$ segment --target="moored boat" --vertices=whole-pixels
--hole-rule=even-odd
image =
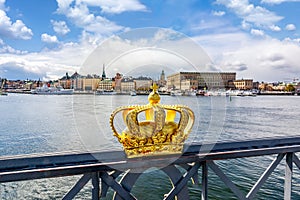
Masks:
[[[132,96],[136,96],[137,95],[136,91],[130,91],[130,95]]]
[[[39,87],[35,89],[31,90],[31,94],[48,95],[71,95],[75,92],[74,91],[73,89],[65,89],[60,86],[54,87],[49,87],[45,84],[41,87]]]
[[[97,95],[114,95],[118,93],[112,90],[98,90],[94,93]]]

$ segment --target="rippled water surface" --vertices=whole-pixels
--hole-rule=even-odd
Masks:
[[[109,151],[123,149],[113,136],[108,123],[111,112],[118,106],[147,103],[147,96],[121,96],[117,95],[107,96],[82,95],[60,96],[49,96],[8,94],[8,96],[0,96],[0,156],[9,156],[13,155],[77,151]],[[300,97],[296,96],[268,96],[246,97],[178,97],[162,96],[162,104],[186,104],[192,108],[196,116],[196,122],[187,143],[197,142],[212,143],[219,141],[233,141],[260,138],[300,136],[300,105],[299,107]],[[0,184],[0,199],[60,199],[80,177],[70,177],[68,178],[58,178]],[[255,182],[274,158],[274,155],[254,158],[246,158],[217,162],[227,175],[239,186],[241,190],[247,193]],[[171,186],[168,179],[162,172],[155,170],[142,174],[133,190],[134,195],[140,199],[161,199]],[[259,192],[257,199],[283,199],[284,167],[282,163],[270,177]],[[209,177],[209,199],[237,199],[211,171]],[[300,199],[300,181],[299,170],[295,170],[293,185],[293,199]],[[201,199],[200,185],[189,184],[191,199]],[[91,185],[89,184],[78,195],[77,199],[90,199],[90,193]],[[116,118],[115,126],[119,130],[125,129],[121,118]]]

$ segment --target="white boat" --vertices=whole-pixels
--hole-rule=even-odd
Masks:
[[[170,93],[171,96],[181,96],[184,94],[180,91],[176,90],[172,90]]]
[[[197,95],[196,91],[186,91],[181,95],[188,96],[196,96]]]
[[[137,95],[136,91],[130,91],[130,95],[132,96],[136,96]]]
[[[98,90],[94,93],[97,95],[114,95],[118,93],[112,90]]]
[[[39,87],[35,89],[31,90],[31,94],[48,95],[70,95],[74,93],[74,90],[72,89],[65,89],[60,86],[54,87],[49,87],[45,84],[41,87]]]

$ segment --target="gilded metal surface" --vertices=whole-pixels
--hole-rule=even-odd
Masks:
[[[164,105],[160,104],[160,97],[157,91],[157,87],[155,83],[153,86],[153,91],[148,95],[149,104],[145,105],[141,105],[125,106],[117,108],[111,115],[110,120],[110,124],[113,131],[113,135],[117,137],[119,142],[122,143],[124,150],[129,158],[151,155],[178,154],[182,152],[184,142],[187,138],[191,130],[194,123],[194,113],[189,107],[182,105]],[[123,133],[118,133],[114,125],[114,117],[121,112],[122,112],[123,119],[126,125],[126,129],[121,132]],[[145,120],[141,121],[138,120],[138,114],[145,113]],[[180,117],[178,124],[175,120],[177,112]]]

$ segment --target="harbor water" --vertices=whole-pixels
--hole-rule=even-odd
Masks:
[[[122,150],[121,146],[114,137],[109,126],[109,118],[112,111],[118,106],[138,104],[147,104],[147,96],[107,95],[40,95],[11,94],[0,97],[0,157],[28,154],[44,154],[60,152],[88,152]],[[191,134],[186,142],[187,145],[195,142],[200,143],[213,143],[225,141],[241,141],[262,138],[278,138],[296,136],[300,136],[300,96],[268,96],[246,97],[209,97],[161,96],[163,104],[185,104],[192,108],[195,113],[196,121]],[[0,199],[61,199],[79,179],[79,175],[74,177],[66,177],[0,184]],[[216,162],[239,188],[246,194],[271,162],[275,156],[271,156],[245,158],[221,161]],[[133,194],[139,199],[162,199],[172,186],[164,172],[151,169],[143,174],[138,180],[133,189]],[[284,167],[283,162],[269,178],[258,193],[256,199],[283,199],[284,175]],[[209,171],[209,184],[208,189],[209,199],[236,199],[232,193],[213,172]],[[300,170],[294,170],[293,181],[293,199],[300,199]],[[190,199],[201,199],[201,186],[189,184]],[[76,196],[76,199],[91,199],[91,182]],[[125,128],[122,120],[119,116],[116,120],[116,127],[119,131]],[[109,192],[107,199],[111,199],[113,192]]]

